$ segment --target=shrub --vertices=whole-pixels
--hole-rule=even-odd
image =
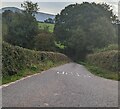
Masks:
[[[116,71],[120,70],[118,66],[120,62],[120,58],[117,57],[120,56],[120,55],[117,54],[119,54],[117,50],[111,50],[109,51],[100,52],[92,54],[91,54],[87,56],[87,62],[93,65],[95,65],[99,67],[104,68],[111,71]]]
[[[35,67],[34,65],[40,64],[44,61],[53,61],[51,62],[67,61],[68,63],[69,59],[69,58],[63,54],[59,53],[50,52],[38,51],[31,50],[16,46],[13,46],[5,42],[3,42],[2,58],[3,67],[2,68],[3,76],[12,75],[16,74],[19,71],[27,67],[34,67],[33,70]],[[43,60],[41,60],[41,57],[43,57]]]
[[[101,49],[96,49],[92,50],[94,51],[94,53],[107,51],[114,50],[118,50],[118,45],[116,44],[112,44],[108,45],[108,46]]]
[[[53,34],[49,32],[43,31],[41,30],[39,34],[35,37],[34,41],[35,45],[35,49],[41,51],[43,50],[48,51],[55,51],[55,47]]]

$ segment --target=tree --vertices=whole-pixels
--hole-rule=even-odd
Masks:
[[[65,48],[67,52],[65,53],[68,55],[74,60],[76,60],[81,57],[85,57],[85,56],[88,51],[86,47],[87,41],[85,35],[86,37],[86,33],[80,28],[82,27],[78,27],[76,30],[72,30],[72,36],[71,36],[66,44],[67,44],[66,48]]]
[[[34,3],[30,1],[25,1],[22,5],[21,3],[21,7],[23,7],[25,12],[30,14],[33,15],[36,13],[37,13],[38,9],[39,11],[38,4],[36,3]]]
[[[116,20],[111,8],[110,7],[109,5],[105,4],[100,4],[84,2],[85,3],[79,4],[73,4],[68,6],[64,9],[61,12],[61,13],[56,16],[55,20],[55,24],[54,33],[57,39],[57,41],[59,41],[66,46],[65,53],[70,56],[71,56],[71,52],[75,54],[74,58],[81,59],[85,58],[85,55],[90,52],[92,52],[93,47],[97,48],[107,46],[107,44],[112,43],[115,36],[114,26],[113,26],[112,22]],[[71,50],[70,52],[70,48],[72,48]],[[76,38],[78,39],[75,39]]]
[[[43,22],[48,23],[54,24],[52,23],[54,23],[54,19],[50,18],[47,19]]]
[[[23,47],[32,49],[34,47],[34,43],[33,41],[35,36],[37,35],[38,31],[38,24],[35,18],[35,17],[28,13],[18,13],[16,12],[14,13],[10,11],[7,11],[3,12],[3,29],[6,31],[3,31],[3,37],[4,41],[5,41],[13,45],[17,45]]]
[[[117,38],[117,34],[115,28],[111,22],[107,19],[105,17],[101,17],[97,19],[96,20],[95,22],[91,24],[89,31],[90,35],[91,36],[89,45],[93,46],[92,47],[91,49],[96,47],[101,48],[102,48],[110,44],[111,44],[115,43]]]

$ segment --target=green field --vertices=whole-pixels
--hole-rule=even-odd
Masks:
[[[54,28],[54,24],[46,23],[42,23],[40,22],[38,23],[39,29],[45,29],[47,26],[49,30],[49,32],[53,32]]]

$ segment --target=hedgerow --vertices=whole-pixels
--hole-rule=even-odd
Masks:
[[[15,74],[21,70],[25,68],[30,67],[33,65],[39,64],[43,62],[44,61],[51,61],[55,62],[64,61],[68,62],[69,60],[69,58],[63,54],[59,53],[50,52],[38,51],[31,50],[16,46],[11,45],[5,42],[3,42],[2,55],[2,70],[3,74],[2,72],[3,77],[6,76],[10,76]]]
[[[92,51],[95,53],[102,52],[114,50],[118,50],[118,44],[111,44],[101,49],[100,49],[97,48]]]
[[[120,63],[120,57],[119,59],[120,55],[117,54],[119,54],[118,50],[109,50],[111,51],[97,52],[99,53],[89,54],[87,57],[87,62],[93,65],[106,69],[112,71],[116,71],[114,72],[120,71],[120,68],[118,66]]]

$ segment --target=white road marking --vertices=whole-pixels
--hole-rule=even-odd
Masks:
[[[84,77],[89,77],[90,78],[92,76],[88,75],[84,75]]]
[[[64,72],[59,73],[61,72],[57,72],[57,74],[63,74],[68,75],[69,74],[73,75],[73,72],[66,72],[62,71]],[[79,77],[81,75],[77,73],[75,74]],[[84,75],[84,77],[90,77],[92,76]]]
[[[59,72],[56,73],[59,74]]]
[[[58,93],[54,93],[55,97],[56,96],[60,95]]]
[[[49,106],[49,104],[48,103],[44,103],[45,106]]]
[[[78,74],[77,72],[77,76],[81,76]]]

